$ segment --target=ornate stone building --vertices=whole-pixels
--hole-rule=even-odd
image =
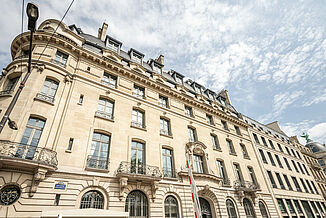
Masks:
[[[266,176],[266,169],[277,170],[262,163],[257,153],[259,146],[252,139],[252,134],[260,132],[245,118],[233,107],[226,90],[216,93],[191,80],[184,80],[183,75],[172,70],[164,71],[164,59],[162,55],[155,59],[144,60],[144,54],[132,48],[127,52],[121,49],[122,43],[106,34],[108,26],[104,23],[96,37],[85,33],[74,25],[68,26],[56,20],[51,19],[43,22],[33,36],[32,73],[10,117],[17,123],[18,130],[13,130],[6,126],[0,136],[0,217],[58,217],[58,213],[64,216],[103,217],[194,217],[190,185],[186,168],[186,155],[190,155],[190,163],[197,186],[203,217],[279,217],[284,214],[279,207],[278,198],[296,200],[301,204],[315,202],[319,210],[324,210],[323,198],[314,190],[304,196],[299,192],[273,188]],[[11,48],[12,62],[4,69],[0,84],[0,108],[2,117],[27,69],[27,57],[30,33],[23,33],[13,40]],[[286,156],[304,165],[303,159]],[[283,171],[290,175],[300,176],[295,171]],[[304,175],[303,179],[312,181],[311,177]],[[58,31],[51,37],[58,25]],[[266,138],[273,136],[266,133]],[[303,211],[299,216],[308,213]]]

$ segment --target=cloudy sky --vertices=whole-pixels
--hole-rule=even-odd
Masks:
[[[123,42],[123,49],[128,50],[132,47],[144,53],[145,59],[154,58],[161,54],[165,55],[165,70],[173,69],[184,75],[217,92],[224,88],[228,90],[233,104],[240,112],[265,124],[277,120],[288,135],[298,135],[307,131],[312,138],[326,144],[326,2],[321,0],[294,1],[260,0],[256,1],[244,0],[202,0],[168,1],[151,0],[145,1],[129,0],[98,0],[94,1],[76,0],[64,21],[68,25],[75,24],[86,32],[97,36],[97,30],[105,20],[109,25],[108,34]],[[0,15],[0,65],[3,69],[10,61],[10,44],[13,38],[21,32],[21,14],[22,0],[3,0],[2,5],[3,10]],[[71,0],[38,0],[40,15],[39,24],[44,20],[50,18],[61,19]],[[25,13],[24,30],[27,26]]]

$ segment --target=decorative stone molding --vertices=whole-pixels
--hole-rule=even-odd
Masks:
[[[45,179],[46,174],[48,171],[47,169],[41,168],[37,168],[34,173],[32,183],[30,189],[29,196],[32,197],[33,197],[35,193],[37,190],[37,188],[40,182]]]

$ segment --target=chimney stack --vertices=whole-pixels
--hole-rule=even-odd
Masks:
[[[103,41],[105,40],[106,32],[107,32],[108,24],[107,24],[104,22],[102,26],[102,28],[99,28],[98,33],[98,38],[102,40]]]
[[[155,60],[158,62],[163,65],[164,65],[164,56],[162,54]]]

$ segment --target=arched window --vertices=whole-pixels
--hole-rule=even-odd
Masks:
[[[201,210],[202,216],[202,218],[212,218],[212,214],[210,205],[208,201],[203,198],[199,198]]]
[[[229,218],[237,218],[237,215],[235,206],[232,200],[228,199],[226,200],[226,204],[228,215]]]
[[[259,201],[259,206],[261,214],[263,218],[269,218],[267,210],[264,203],[261,201]]]
[[[176,198],[170,195],[165,199],[164,203],[165,211],[165,218],[177,218],[179,217],[178,212],[178,203]]]
[[[128,194],[125,205],[125,211],[128,212],[129,212],[129,217],[132,218],[148,218],[148,201],[146,196],[143,192],[136,190],[138,191],[132,191],[132,192]]]
[[[90,208],[103,209],[104,207],[104,198],[103,194],[98,191],[94,190],[93,190],[86,192],[82,197],[80,207],[81,209],[86,208]]]
[[[243,203],[246,215],[247,218],[256,218],[256,217],[253,206],[252,205],[250,201],[246,198],[244,198]]]

